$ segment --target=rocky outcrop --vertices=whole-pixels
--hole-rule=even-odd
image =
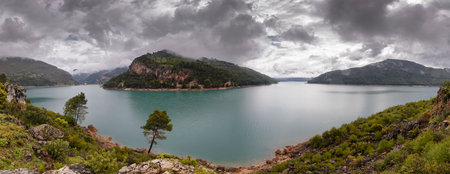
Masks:
[[[53,170],[45,172],[44,174],[93,174],[93,171],[87,167],[81,164],[70,164],[72,165],[65,166],[57,170]]]
[[[83,131],[87,134],[94,138],[99,145],[104,148],[112,148],[120,145],[119,143],[115,143],[112,141],[112,137],[105,137],[97,134],[98,129],[96,128],[92,125],[88,125],[88,127],[82,127]]]
[[[119,171],[118,174],[164,174],[168,173],[187,174],[195,173],[194,170],[194,166],[182,164],[179,160],[175,159],[155,159],[155,160],[144,162],[140,164],[133,164],[129,166],[122,167]],[[213,170],[202,167],[202,170],[206,171],[208,173],[215,173]]]
[[[5,83],[7,95],[7,100],[8,102],[19,103],[26,104],[26,89],[20,88],[13,84]]]
[[[46,141],[54,139],[60,139],[64,137],[64,133],[58,129],[51,126],[47,124],[43,124],[38,126],[32,127],[29,129],[29,133],[35,138],[40,141]]]
[[[87,167],[81,164],[70,164],[72,165],[65,166],[57,170],[51,170],[44,173],[42,174],[93,174],[93,171]],[[0,171],[0,174],[40,174],[42,173],[38,172],[32,170],[21,168],[17,169],[15,169]]]
[[[0,171],[0,174],[40,174],[39,172],[33,171],[28,169],[20,168],[19,169],[15,169]]]

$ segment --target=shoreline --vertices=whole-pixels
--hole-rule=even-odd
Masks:
[[[253,87],[264,86],[268,86],[272,84],[268,84],[266,85],[249,85],[233,87],[229,87],[211,88],[191,89],[175,88],[167,88],[149,89],[131,88],[102,88],[106,90],[111,90],[130,91],[205,91],[222,90],[235,89]]]

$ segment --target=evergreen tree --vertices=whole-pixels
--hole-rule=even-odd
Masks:
[[[150,146],[148,152],[149,154],[151,150],[153,145],[158,143],[154,140],[156,139],[160,139],[162,140],[166,139],[166,136],[164,136],[165,132],[163,131],[171,131],[173,126],[170,122],[171,120],[167,114],[168,113],[164,110],[162,111],[156,110],[151,114],[149,115],[148,120],[147,120],[145,125],[141,127],[145,131],[143,132],[145,136],[151,139],[150,142]]]
[[[64,115],[72,117],[80,124],[85,119],[85,115],[89,112],[86,111],[88,107],[86,106],[87,102],[87,98],[86,100],[85,95],[82,91],[80,94],[71,98],[65,103],[64,110]]]

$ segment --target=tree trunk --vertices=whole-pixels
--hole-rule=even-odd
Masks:
[[[149,146],[148,154],[150,154],[152,147],[154,143],[155,137],[155,135],[153,135],[153,136],[150,147]]]

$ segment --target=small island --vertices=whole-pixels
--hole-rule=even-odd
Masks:
[[[277,81],[265,75],[248,68],[238,66],[231,63],[214,59],[203,58],[199,59],[192,59],[183,57],[169,51],[165,50],[150,54],[146,54],[139,57],[134,60],[129,67],[129,70],[111,79],[102,85],[105,89],[136,90],[202,90],[225,89],[249,86],[266,85],[277,83]]]

